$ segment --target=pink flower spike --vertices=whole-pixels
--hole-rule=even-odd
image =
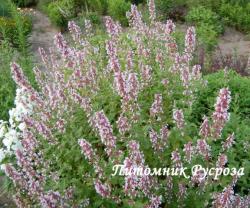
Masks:
[[[111,187],[109,185],[105,184],[103,184],[99,179],[95,179],[97,180],[94,182],[94,184],[96,192],[104,198],[109,198],[110,196],[111,191]]]
[[[227,121],[229,120],[230,114],[228,113],[229,105],[231,101],[231,93],[228,88],[224,88],[220,89],[219,95],[217,98],[217,100],[215,106],[215,111],[212,116],[213,121],[212,126],[212,136],[216,139],[221,136],[222,131]]]
[[[185,125],[184,117],[183,112],[181,109],[175,109],[173,112],[173,116],[174,122],[175,122],[178,129],[183,129]]]
[[[201,126],[200,125],[200,130],[199,134],[201,137],[206,139],[207,138],[211,135],[210,134],[211,131],[208,119],[205,115],[203,118],[203,122]]]
[[[230,149],[235,142],[235,138],[234,133],[230,135],[229,135],[225,142],[222,143],[222,147],[224,151]]]

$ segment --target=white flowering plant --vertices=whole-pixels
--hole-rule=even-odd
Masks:
[[[17,149],[22,149],[21,139],[21,135],[25,128],[26,128],[26,124],[23,122],[23,118],[28,115],[32,114],[32,104],[29,99],[29,97],[25,91],[24,89],[18,88],[16,91],[16,96],[14,102],[15,107],[10,110],[9,111],[9,122],[0,120],[0,138],[1,142],[0,155],[0,162],[2,171],[4,169],[4,165],[7,161],[10,162],[9,160],[13,154],[14,156]]]
[[[230,117],[231,92],[227,85],[221,87],[214,102],[213,111],[204,116],[198,125],[191,120],[192,113],[196,110],[193,106],[199,91],[208,87],[201,73],[201,67],[192,63],[196,37],[194,26],[187,29],[184,50],[180,50],[174,38],[175,25],[170,19],[166,23],[156,22],[154,0],[149,0],[150,24],[144,23],[136,6],[131,5],[131,11],[127,13],[130,28],[124,32],[118,22],[114,22],[109,16],[105,18],[107,36],[105,40],[97,41],[93,35],[89,21],[85,21],[85,31],[73,22],[69,22],[69,31],[72,37],[72,43],[67,42],[60,33],[55,36],[55,50],[46,51],[39,49],[44,66],[47,70],[42,71],[38,67],[34,68],[39,91],[34,89],[24,75],[20,66],[15,63],[11,63],[13,78],[19,88],[24,90],[27,95],[20,103],[29,108],[12,110],[10,115],[16,115],[14,119],[10,119],[10,126],[15,122],[14,129],[19,129],[17,138],[21,145],[15,149],[15,159],[5,162],[4,171],[13,184],[15,204],[19,207],[143,207],[153,208],[165,207],[249,207],[250,199],[246,194],[247,184],[241,183],[241,190],[236,189],[238,182],[245,181],[248,173],[244,173],[244,164],[237,163],[231,156],[231,150],[236,147],[237,135],[231,131],[225,133]],[[179,170],[186,167],[188,177],[176,174],[147,174],[137,175],[132,171],[135,167],[143,170],[158,169],[170,168]],[[224,174],[206,174],[202,169],[191,175],[191,167],[198,164],[208,170],[220,169]],[[121,164],[132,174],[114,175],[114,166]],[[7,143],[2,139],[5,149],[12,144],[10,138]],[[3,134],[5,138],[8,127],[4,122]],[[15,113],[22,112],[20,117]]]

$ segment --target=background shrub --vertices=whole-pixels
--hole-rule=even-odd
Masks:
[[[68,21],[69,20],[77,15],[76,14],[74,7],[74,3],[73,5],[72,2],[68,0],[64,0],[62,1],[58,1],[49,3],[47,8],[47,12],[49,17],[53,24],[54,24],[62,29],[67,27]]]
[[[108,0],[108,15],[112,16],[115,20],[118,20],[121,24],[125,26],[129,24],[128,23],[126,16],[126,12],[130,9],[130,3],[129,3],[124,0]]]
[[[8,2],[4,0],[0,0],[0,18],[2,16],[6,16],[10,17],[11,14],[10,9]]]
[[[232,26],[239,30],[246,32],[249,32],[250,30],[250,3],[249,3],[244,6],[241,6],[239,3],[235,4],[225,3],[221,5],[220,10],[220,14],[224,19],[226,23],[230,26]]]
[[[91,12],[95,12],[99,14],[100,15],[105,14],[107,12],[108,4],[107,0],[74,0],[72,1],[75,6],[75,8],[79,11]]]
[[[12,2],[16,4],[18,7],[22,7],[33,6],[37,4],[38,0],[12,0]]]
[[[16,47],[19,47],[20,45],[19,37],[18,24],[14,19],[4,17],[0,17],[0,39],[6,39]],[[32,24],[31,19],[27,16],[21,16],[21,18],[19,21],[21,22],[22,26],[22,31],[26,39],[30,33],[32,28]]]
[[[168,19],[170,18],[176,20],[184,20],[183,18],[185,15],[186,11],[185,6],[186,8],[186,2],[182,0],[175,0],[177,1],[171,0],[155,0],[156,9],[159,15],[159,19],[162,20]]]
[[[27,47],[28,46],[27,41],[28,36],[32,28],[31,17],[23,15],[17,11],[17,9],[15,5],[9,1],[5,1],[5,5],[8,9],[9,13],[9,17],[0,17],[0,74],[1,72],[0,81],[0,120],[2,119],[7,120],[9,115],[8,114],[9,109],[13,107],[13,103],[15,94],[15,89],[16,87],[13,81],[10,70],[10,63],[15,57],[15,60],[19,60],[21,65],[25,68],[25,73],[31,80],[32,85],[35,86],[35,80],[34,75],[32,70],[33,66]]]
[[[186,19],[187,23],[191,24],[196,26],[198,37],[198,39],[203,47],[208,51],[212,51],[212,50],[217,44],[217,39],[219,35],[219,34],[223,33],[224,27],[223,29],[223,25],[220,21],[220,19],[218,15],[210,9],[206,8],[202,6],[198,6],[191,9],[186,16]]]
[[[199,44],[202,47],[208,52],[212,51],[214,49],[218,42],[218,35],[216,31],[215,31],[213,26],[207,24],[203,24],[196,28],[197,32]]]
[[[52,0],[41,0],[43,1],[38,1],[37,8],[43,11],[44,12],[48,11],[47,10],[48,5],[52,2],[54,1]]]
[[[10,47],[7,41],[1,41],[0,44],[0,74],[1,72],[0,81],[0,120],[7,120],[8,118],[8,112],[14,105],[13,100],[14,102],[15,92],[15,84],[13,80],[12,79],[10,69],[10,63],[14,54],[14,50]]]
[[[186,21],[189,23],[195,24],[197,27],[201,26],[205,24],[208,25],[213,28],[213,29],[217,34],[221,34],[223,31],[223,26],[221,23],[218,15],[210,9],[206,8],[202,6],[198,6],[191,9],[188,13],[186,17]]]

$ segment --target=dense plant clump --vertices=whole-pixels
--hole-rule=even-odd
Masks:
[[[0,152],[1,167],[12,183],[15,203],[19,207],[144,207],[150,208],[165,207],[250,207],[250,197],[246,193],[248,188],[245,182],[248,172],[242,175],[242,169],[247,166],[247,162],[238,163],[238,160],[245,159],[247,151],[236,158],[230,155],[238,145],[238,134],[227,127],[230,120],[230,108],[235,98],[230,85],[225,83],[215,90],[216,95],[213,99],[214,106],[210,112],[201,112],[202,120],[195,123],[191,121],[196,102],[200,99],[199,91],[207,88],[208,83],[203,79],[200,65],[191,65],[196,43],[195,27],[188,28],[185,37],[184,50],[179,49],[174,37],[175,25],[170,19],[165,24],[157,21],[154,1],[150,0],[148,4],[149,12],[149,24],[144,23],[140,13],[135,5],[131,5],[131,11],[126,13],[130,27],[126,32],[122,31],[121,25],[110,17],[105,17],[107,36],[105,41],[97,43],[93,36],[91,22],[86,19],[84,31],[71,20],[67,25],[72,38],[72,43],[66,41],[61,33],[55,35],[54,48],[47,53],[40,47],[39,51],[46,71],[34,68],[39,91],[34,89],[17,63],[11,63],[12,76],[17,85],[16,107],[11,110],[9,122],[0,121],[0,137],[2,141]],[[142,170],[170,168],[179,170],[184,167],[188,168],[186,174],[190,174],[191,166],[201,164],[205,168],[219,168],[223,171],[233,168],[241,169],[229,175],[221,176],[207,175],[201,169],[188,178],[183,176],[143,174],[137,175],[133,168],[141,168]],[[114,175],[114,166],[121,164],[130,174]],[[245,145],[250,144],[246,137]]]
[[[250,16],[249,18],[250,10],[250,1],[249,3],[243,6],[242,6],[238,3],[232,4],[228,3],[226,4],[222,4],[220,11],[221,16],[224,17],[225,22],[229,25],[232,26],[241,31],[248,32],[250,31]]]
[[[0,41],[3,40],[7,41],[16,47],[23,47],[21,42],[23,42],[24,41],[20,39],[24,39],[26,40],[31,31],[32,27],[32,24],[31,19],[28,15],[24,14],[17,10],[16,6],[9,0],[5,1],[0,3]]]
[[[198,6],[191,9],[188,13],[186,17],[186,19],[187,23],[195,25],[197,28],[197,32],[199,39],[206,49],[210,50],[214,48],[217,44],[217,39],[220,34],[222,34],[223,30],[223,26],[220,22],[219,16],[214,12],[213,11],[202,6]]]
[[[7,1],[3,0],[0,0],[0,17],[9,17],[11,14],[11,12]]]
[[[12,2],[16,4],[18,7],[22,7],[33,6],[37,4],[38,2],[38,0],[12,0]]]
[[[108,0],[108,14],[117,20],[123,25],[128,25],[128,22],[126,17],[126,13],[129,9],[130,7],[130,3],[129,3],[124,0]]]
[[[9,64],[11,61],[14,54],[14,50],[10,48],[8,42],[4,42],[2,41],[0,45],[0,60],[1,66],[0,70],[1,74],[0,79],[0,108],[1,106],[0,117],[1,119],[6,120],[8,119],[8,110],[12,108],[14,104],[13,102],[15,97],[15,91],[16,89],[15,84],[11,76],[11,73],[9,69]]]
[[[67,25],[68,19],[73,18],[76,14],[74,8],[74,4],[71,3],[73,2],[67,1],[56,1],[49,4],[47,9],[47,13],[52,23],[62,28],[66,27]]]
[[[19,44],[19,33],[17,24],[18,24],[13,18],[0,17],[0,40],[4,39],[8,39],[10,43],[11,43],[15,46],[18,46]],[[29,17],[25,16],[19,16],[21,17],[20,21],[22,25],[23,32],[26,37],[30,34],[32,27],[31,19]]]
[[[12,108],[14,104],[15,93],[16,87],[11,75],[9,64],[14,57],[18,61],[25,71],[25,76],[26,74],[34,85],[34,77],[31,68],[30,68],[32,64],[29,58],[28,52],[28,45],[27,40],[32,28],[31,19],[30,17],[21,11],[17,10],[16,6],[8,0],[3,1],[0,1],[1,8],[5,8],[3,10],[4,17],[0,15],[0,74],[1,72],[0,81],[0,107],[1,109],[0,114],[0,118],[6,120],[9,118],[8,110]],[[8,11],[8,15],[6,16],[6,12],[4,11]]]

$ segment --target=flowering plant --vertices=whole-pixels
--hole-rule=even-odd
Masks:
[[[34,69],[40,91],[33,89],[16,62],[11,64],[13,78],[20,89],[25,91],[27,99],[24,103],[32,107],[32,111],[21,116],[20,122],[24,124],[18,137],[22,147],[15,150],[15,158],[10,158],[4,167],[5,174],[12,180],[15,193],[14,199],[18,207],[146,207],[154,208],[159,207],[249,207],[249,196],[241,196],[233,190],[241,175],[234,171],[231,175],[216,177],[204,175],[204,171],[200,171],[188,178],[179,176],[146,174],[138,175],[133,173],[121,176],[112,174],[114,165],[121,164],[128,170],[139,167],[145,170],[149,168],[182,168],[200,164],[207,169],[215,167],[225,170],[230,163],[227,156],[235,142],[235,136],[233,132],[225,137],[223,130],[230,118],[229,110],[232,92],[226,86],[219,91],[212,115],[204,115],[203,121],[198,128],[189,121],[197,91],[207,85],[202,78],[200,66],[191,64],[195,45],[195,28],[189,28],[186,33],[184,51],[180,51],[173,37],[175,26],[171,19],[166,23],[156,22],[154,2],[149,0],[150,25],[145,24],[137,7],[133,5],[127,15],[130,25],[128,31],[124,32],[119,23],[115,22],[109,17],[104,18],[108,36],[105,42],[93,40],[90,22],[86,20],[84,33],[74,22],[69,22],[69,30],[72,36],[72,44],[68,43],[60,33],[55,36],[55,49],[47,53],[41,48],[40,53],[46,70]]]
[[[9,157],[14,154],[17,149],[22,149],[20,138],[22,131],[26,128],[26,124],[23,122],[23,118],[26,116],[31,114],[32,112],[33,107],[30,101],[28,101],[28,95],[24,89],[18,88],[16,91],[16,97],[14,102],[15,104],[15,108],[11,109],[9,112],[9,122],[4,121],[0,120],[0,139],[2,139],[2,148],[0,148],[0,164],[5,158]],[[4,165],[1,165],[2,169],[4,169]]]

